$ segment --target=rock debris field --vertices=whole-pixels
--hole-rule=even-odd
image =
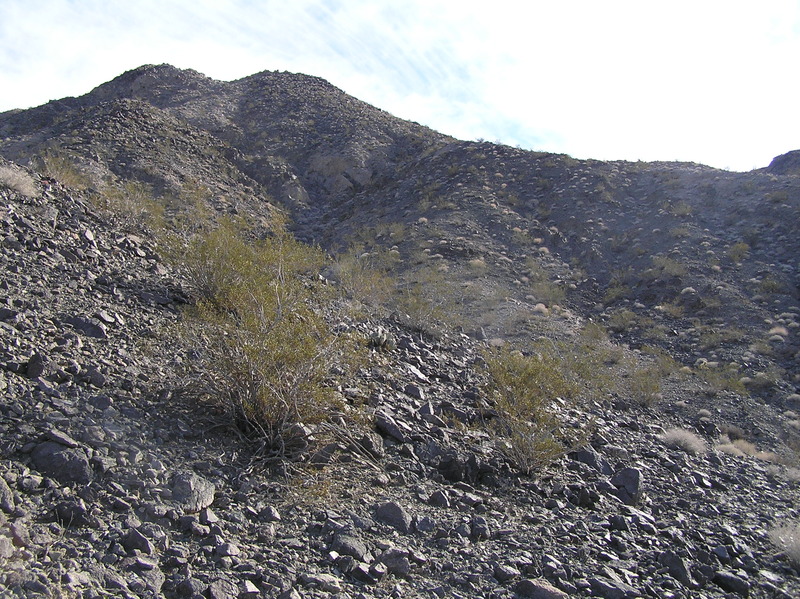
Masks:
[[[340,436],[312,456],[308,468],[286,477],[248,466],[247,449],[226,427],[213,427],[195,405],[175,391],[186,352],[168,336],[187,300],[184,284],[143,237],[123,232],[114,219],[95,210],[85,196],[37,175],[34,197],[0,188],[0,286],[0,593],[10,597],[176,597],[219,599],[270,597],[419,597],[788,598],[800,596],[798,569],[769,535],[774,528],[798,522],[798,487],[790,470],[752,457],[709,451],[694,453],[666,445],[660,436],[672,426],[693,426],[646,408],[620,412],[599,400],[586,413],[567,414],[577,428],[591,422],[590,443],[531,478],[511,471],[480,429],[466,425],[481,415],[477,342],[457,333],[426,339],[394,320],[342,325],[381,332],[394,341],[380,350],[378,365],[341,384],[343,396],[365,398],[371,423],[362,433]]]

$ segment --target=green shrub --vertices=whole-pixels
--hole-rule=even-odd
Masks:
[[[308,448],[310,427],[325,420],[337,404],[334,394],[324,383],[333,365],[344,364],[346,355],[353,355],[353,344],[332,333],[321,313],[328,307],[326,289],[314,279],[324,261],[322,253],[284,234],[258,241],[247,241],[242,233],[228,222],[216,229],[198,237],[188,245],[182,261],[196,293],[196,303],[188,313],[187,328],[203,363],[204,378],[194,386],[200,396],[223,408],[244,431],[255,435],[263,446],[265,459],[295,459]]]
[[[165,218],[165,206],[155,199],[152,187],[141,182],[131,181],[119,187],[109,186],[99,194],[92,197],[98,208],[109,211],[121,218],[126,228],[158,230],[164,228]]]
[[[499,415],[491,424],[492,431],[500,440],[501,448],[514,466],[523,473],[529,474],[559,457],[577,441],[567,429],[559,413],[557,397],[563,400],[573,399],[579,388],[564,376],[561,361],[552,355],[542,354],[526,356],[519,352],[501,348],[488,352],[485,357],[486,369],[489,379],[487,387],[488,395]]]
[[[64,185],[76,189],[87,189],[92,185],[92,181],[90,177],[79,168],[77,158],[71,155],[66,151],[59,148],[50,148],[39,155],[36,161],[39,169],[47,176],[60,182]]]
[[[661,386],[661,374],[656,366],[652,366],[635,370],[628,380],[629,387],[632,398],[640,405],[652,405],[660,398]]]
[[[399,259],[395,253],[380,249],[374,249],[368,252],[362,251],[359,246],[353,246],[348,251],[337,255],[331,268],[333,277],[339,284],[339,288],[348,298],[357,300],[363,304],[375,307],[385,305],[395,290],[396,283],[389,273],[392,267]]]
[[[730,247],[727,251],[727,255],[730,260],[737,263],[741,262],[749,256],[750,250],[750,245],[744,242],[737,242]]]

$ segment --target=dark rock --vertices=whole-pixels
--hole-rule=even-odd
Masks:
[[[221,579],[211,582],[206,590],[206,595],[208,599],[238,599],[239,591],[238,586],[233,581],[222,579]]]
[[[68,317],[64,319],[64,323],[71,325],[72,327],[90,337],[102,339],[108,338],[107,327],[103,324],[93,319],[89,319],[81,317]]]
[[[78,498],[62,501],[55,506],[55,511],[56,519],[64,525],[82,527],[82,526],[97,527],[98,523],[97,519],[91,516],[83,500]]]
[[[172,497],[183,509],[186,513],[195,513],[211,505],[214,500],[216,489],[213,483],[202,477],[194,473],[179,473],[173,478],[172,489],[173,494]]]
[[[0,476],[0,509],[7,513],[12,513],[15,507],[14,500],[14,496],[12,491],[4,479]]]
[[[389,525],[404,533],[409,532],[411,527],[411,517],[402,506],[395,502],[390,501],[379,505],[375,511],[375,519]]]
[[[607,599],[630,599],[642,596],[635,588],[626,583],[601,576],[597,576],[589,579],[590,586],[594,595]]]
[[[521,575],[520,571],[512,566],[500,564],[494,567],[493,574],[494,576],[499,582],[504,583],[509,581]]]
[[[375,423],[378,430],[380,432],[385,436],[391,437],[401,443],[406,443],[410,440],[407,434],[393,417],[384,411],[378,411],[375,415]]]
[[[751,587],[749,582],[743,578],[729,571],[722,570],[716,573],[713,578],[713,582],[726,591],[738,594],[744,597],[749,597],[750,589]]]
[[[410,574],[411,566],[407,551],[396,548],[390,548],[383,552],[379,557],[379,561],[387,566],[388,572],[397,576],[405,577]]]
[[[514,586],[514,590],[519,596],[533,599],[568,599],[568,595],[545,580],[541,579],[522,579]]]
[[[123,538],[121,542],[122,545],[130,554],[137,550],[146,555],[150,555],[154,553],[154,548],[150,540],[146,537],[137,529],[131,529]]]
[[[364,542],[359,538],[353,535],[344,533],[336,535],[330,547],[330,549],[344,555],[350,556],[361,562],[367,562],[371,561],[371,556]]]
[[[641,487],[642,475],[640,469],[628,467],[617,472],[609,481],[618,489],[617,496],[625,503],[629,505],[637,505],[641,497]]]
[[[38,378],[48,371],[50,364],[49,360],[41,354],[37,352],[32,355],[28,362],[26,372],[27,376],[32,379]]]
[[[692,586],[692,581],[687,566],[683,559],[675,553],[671,551],[665,551],[658,555],[658,560],[661,565],[667,567],[670,575],[683,584],[687,586]]]
[[[87,484],[93,479],[93,471],[88,458],[84,450],[80,448],[70,448],[56,442],[48,441],[37,445],[32,454],[33,462],[37,470],[64,484],[76,483],[81,484]]]

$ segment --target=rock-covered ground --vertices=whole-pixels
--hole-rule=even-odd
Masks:
[[[710,445],[719,433],[713,412],[700,423],[694,413],[636,407],[623,409],[610,398],[598,398],[562,415],[571,425],[589,430],[587,445],[529,478],[515,474],[476,420],[485,415],[480,370],[481,343],[458,333],[426,338],[394,319],[340,324],[388,339],[354,379],[338,381],[342,398],[364,409],[365,426],[351,430],[333,426],[335,442],[322,448],[288,478],[253,467],[249,445],[182,394],[184,365],[193,357],[172,332],[189,297],[179,273],[163,262],[151,242],[93,206],[86,195],[34,174],[33,194],[0,187],[2,298],[0,313],[0,591],[10,597],[204,597],[208,598],[303,597],[800,597],[798,570],[769,538],[770,530],[800,520],[798,484],[793,470],[754,458],[710,451],[692,453],[667,446],[659,436],[674,426],[697,432]]]

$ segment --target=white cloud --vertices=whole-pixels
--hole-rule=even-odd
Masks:
[[[117,0],[4,0],[0,35],[0,110],[39,104],[66,95],[79,95],[128,69],[144,64],[167,62],[221,79],[234,79],[265,69],[298,71],[323,77],[355,96],[393,113],[462,138],[485,138],[542,150],[565,152],[581,158],[689,160],[742,170],[765,165],[773,155],[800,147],[800,120],[794,117],[800,84],[794,73],[800,50],[800,7],[792,0],[761,3],[710,0],[661,2],[576,0],[561,2],[411,0],[401,3],[385,0],[172,0],[125,2]]]

